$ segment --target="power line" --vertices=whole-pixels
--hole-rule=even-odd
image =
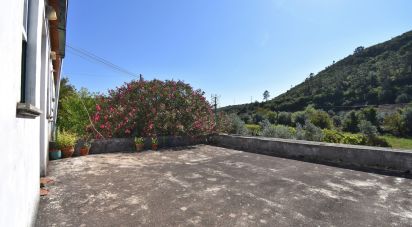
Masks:
[[[78,56],[88,60],[92,60],[93,61],[104,65],[124,74],[126,74],[135,77],[139,77],[139,75],[135,74],[124,68],[111,62],[110,61],[98,56],[95,54],[89,51],[87,51],[83,49],[74,47],[68,44],[66,44],[66,45],[72,53]]]

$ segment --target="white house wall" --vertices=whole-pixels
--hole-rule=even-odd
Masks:
[[[44,0],[29,0],[31,5],[39,5],[33,8],[29,18],[32,22],[29,32],[29,44],[28,49],[30,54],[27,69],[32,77],[29,88],[35,90],[33,103],[37,108],[41,108],[45,114],[34,119],[16,117],[16,105],[20,100],[21,76],[22,23],[23,19],[23,0],[14,0],[10,1],[0,0],[0,97],[1,101],[0,116],[0,139],[1,143],[0,156],[0,226],[31,226],[35,217],[39,196],[40,158],[40,137],[43,141],[43,150],[45,150],[48,136],[48,122],[44,120],[47,113],[47,105],[40,102],[47,100],[47,95],[45,91],[49,82],[45,74],[41,78],[41,49],[42,25],[44,21]],[[32,23],[37,24],[35,28]],[[43,162],[47,161],[43,158]]]

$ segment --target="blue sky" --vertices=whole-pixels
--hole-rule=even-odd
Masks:
[[[143,74],[146,79],[180,79],[206,92],[207,99],[212,94],[218,94],[220,98],[220,106],[245,103],[252,99],[261,101],[264,90],[270,91],[271,97],[275,97],[301,82],[312,72],[316,73],[332,63],[352,53],[357,46],[370,46],[387,40],[412,29],[412,1],[408,0],[220,0],[122,0],[115,1],[89,0],[70,0],[67,33],[67,43],[77,48],[82,48],[108,60],[136,74]],[[85,87],[92,91],[106,92],[108,88],[113,88],[135,78],[122,74],[107,67],[79,57],[68,50],[64,61],[63,72],[77,88]]]

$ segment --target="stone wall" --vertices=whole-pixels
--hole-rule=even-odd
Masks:
[[[214,145],[250,152],[280,157],[290,158],[323,163],[332,163],[339,166],[353,166],[365,168],[391,170],[412,173],[412,151],[408,150],[401,150],[386,148],[363,146],[327,143],[307,141],[259,137],[252,137],[229,135],[217,135],[213,137]]]
[[[97,140],[92,143],[90,150],[90,154],[97,154],[119,152],[135,152],[136,150],[133,138],[113,138],[111,139]],[[195,137],[181,136],[162,136],[158,138],[158,144],[159,149],[164,148],[187,146],[192,145],[204,143],[208,143],[208,136],[199,136]],[[144,150],[151,150],[151,138],[145,138],[145,146]],[[79,149],[82,142],[80,141],[76,147],[76,154],[78,154]]]

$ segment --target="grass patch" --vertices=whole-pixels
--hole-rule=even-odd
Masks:
[[[387,135],[385,136],[381,136],[386,139],[392,147],[392,148],[407,149],[411,149],[412,151],[412,138],[401,138]]]

